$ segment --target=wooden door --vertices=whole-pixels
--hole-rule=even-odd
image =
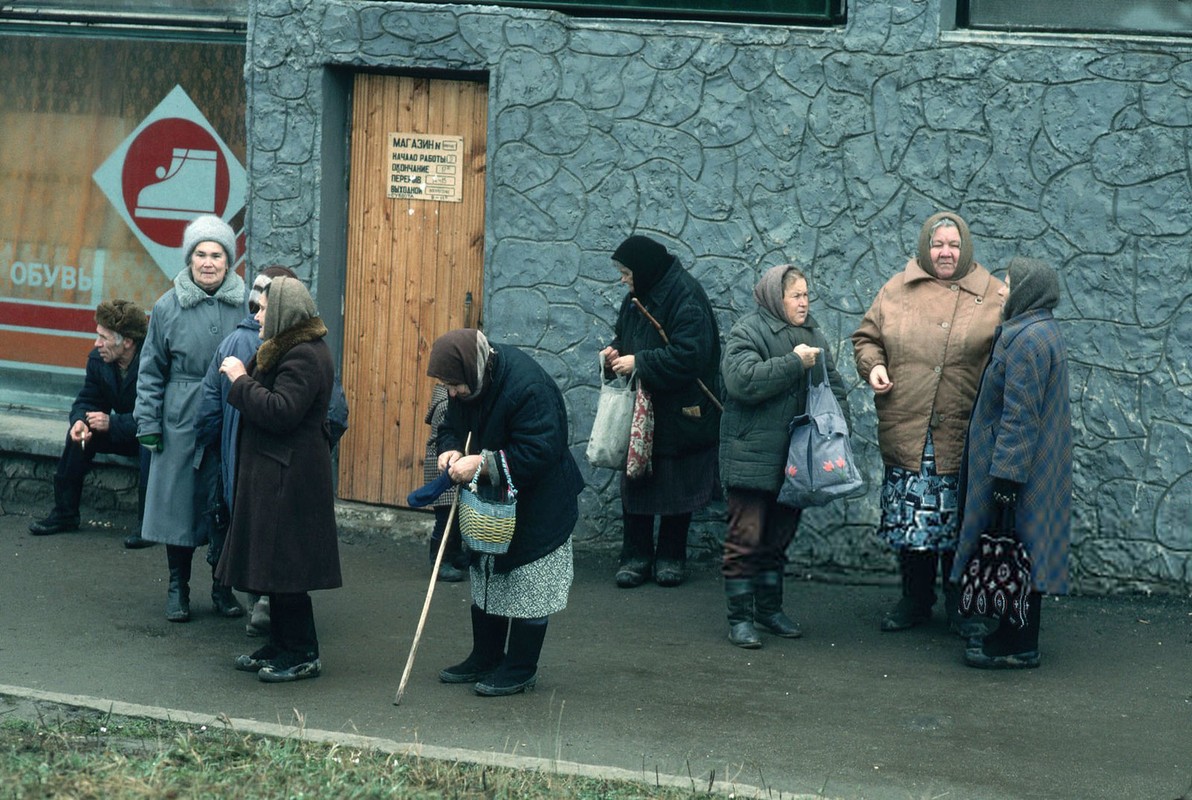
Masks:
[[[429,429],[424,420],[434,383],[425,375],[430,346],[440,334],[459,327],[480,327],[482,313],[485,155],[486,151],[487,86],[481,83],[360,73],[355,79],[352,106],[346,282],[345,289],[343,382],[350,409],[350,426],[339,447],[339,494],[343,499],[404,507],[408,493],[423,483],[423,461]],[[429,140],[435,137],[463,137],[458,160],[458,200],[392,198],[395,160],[415,157],[394,151],[395,143],[411,141],[394,134],[424,134]]]

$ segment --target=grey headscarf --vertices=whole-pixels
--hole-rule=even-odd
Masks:
[[[268,340],[304,321],[319,316],[314,302],[304,284],[299,279],[282,276],[273,279],[266,289],[267,304],[264,325],[264,339]]]
[[[790,264],[784,264],[767,269],[755,286],[753,294],[755,300],[761,308],[766,310],[782,321],[790,323],[783,302],[784,292],[783,284],[787,274],[797,268]]]
[[[1050,266],[1040,260],[1021,257],[1015,257],[1009,263],[1007,270],[1010,283],[1010,291],[1003,309],[1003,319],[1007,320],[1037,309],[1053,309],[1058,305],[1060,294],[1058,275]]]

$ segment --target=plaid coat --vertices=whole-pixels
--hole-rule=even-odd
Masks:
[[[1001,511],[991,496],[994,477],[1021,483],[1015,518],[1016,533],[1028,549],[1032,562],[1033,590],[1058,595],[1067,592],[1072,484],[1072,433],[1066,348],[1059,328],[1050,310],[1038,309],[1007,320],[997,331],[991,357],[982,378],[970,422],[964,463],[961,470],[962,528],[952,578],[957,581],[974,552],[979,534],[996,522]]]

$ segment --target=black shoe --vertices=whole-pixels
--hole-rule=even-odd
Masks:
[[[685,564],[681,561],[659,559],[655,565],[655,582],[661,587],[674,587],[680,585],[685,578]]]
[[[643,584],[651,572],[651,563],[645,559],[630,559],[619,566],[615,576],[616,585],[621,588],[634,588]]]
[[[908,596],[903,596],[896,605],[882,620],[880,624],[880,630],[884,632],[895,632],[909,629],[930,621],[932,614],[932,608],[930,604],[925,605]]]
[[[500,662],[492,663],[473,662],[470,657],[459,664],[448,667],[440,671],[439,678],[441,682],[450,684],[473,683],[483,680],[496,671]]]
[[[295,656],[287,654],[279,657],[271,662],[262,666],[257,673],[259,679],[263,682],[287,682],[318,677],[321,673],[321,662],[317,655],[311,654],[306,654],[302,656]]]
[[[234,669],[250,672],[257,672],[264,667],[272,665],[272,661],[279,655],[280,651],[270,643],[251,654],[237,656],[234,662]]]
[[[474,687],[474,691],[477,695],[494,697],[499,696],[507,696],[533,689],[536,684],[537,676],[536,672],[527,678],[519,676],[511,677],[503,677],[498,670],[484,680],[477,683]]]
[[[759,626],[777,636],[791,639],[800,638],[803,634],[799,625],[782,612],[778,612],[762,617],[755,617],[755,625]]]
[[[736,622],[730,625],[729,637],[730,642],[736,646],[746,649],[756,649],[761,647],[762,643],[758,634],[753,624],[748,621]]]
[[[72,519],[50,516],[41,520],[31,523],[28,528],[31,534],[39,536],[44,535],[50,535],[65,532],[77,531],[79,527],[79,520],[77,517]]]
[[[1026,669],[1040,667],[1040,653],[1036,650],[1012,654],[992,656],[986,654],[981,647],[966,649],[964,660],[968,666],[984,669]]]
[[[437,577],[438,580],[444,582],[461,582],[466,579],[467,575],[466,571],[462,570],[447,562],[442,562],[440,566]]]
[[[153,546],[158,543],[142,538],[139,534],[130,534],[123,542],[123,546],[128,549],[141,549]]]
[[[242,617],[246,611],[235,596],[231,588],[220,584],[213,583],[211,598],[216,613],[222,617],[231,618]]]

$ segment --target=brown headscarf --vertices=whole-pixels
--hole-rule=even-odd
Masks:
[[[933,277],[937,277],[930,255],[931,248],[930,244],[932,228],[940,220],[945,218],[954,222],[959,232],[960,238],[960,254],[955,273],[947,280],[955,281],[964,277],[971,269],[973,262],[973,252],[972,239],[967,224],[958,214],[948,211],[937,213],[928,218],[921,229],[918,240],[918,264],[922,269]]]
[[[484,334],[480,330],[468,328],[451,331],[439,337],[432,345],[426,375],[447,384],[465,384],[470,391],[469,400],[479,395],[484,389],[486,369],[493,350]]]

